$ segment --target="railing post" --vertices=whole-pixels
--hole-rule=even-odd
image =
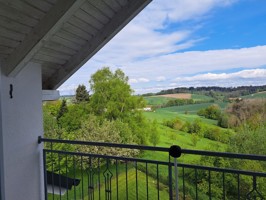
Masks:
[[[174,166],[175,182],[175,190],[176,194],[175,196],[175,200],[178,200],[178,193],[179,195],[178,188],[178,171],[177,162],[177,158],[181,156],[181,151],[182,151],[180,146],[174,145],[170,147],[169,151],[169,155],[174,158]],[[171,188],[169,188],[170,190],[168,191],[172,192],[172,190],[172,185],[170,185]],[[169,176],[169,180],[173,181],[172,180],[172,177],[170,178]],[[171,196],[170,194],[170,198],[172,198]],[[172,172],[171,175],[172,176]],[[170,161],[170,158],[169,159]],[[170,176],[170,173],[169,174]]]

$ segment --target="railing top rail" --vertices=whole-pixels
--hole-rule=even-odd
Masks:
[[[165,152],[169,152],[169,148],[165,147],[157,147],[140,145],[128,144],[107,143],[103,142],[98,142],[82,141],[70,140],[54,139],[42,138],[40,135],[38,138],[38,143],[46,142],[53,143],[58,143],[71,144],[82,145],[99,146],[108,147],[123,148],[132,149],[143,150],[158,151]],[[242,154],[223,152],[219,152],[207,151],[197,150],[183,149],[181,150],[182,154],[189,154],[205,156],[209,156],[220,157],[229,158],[244,159],[262,161],[266,161],[266,155],[260,155],[246,154]]]
[[[121,144],[115,143],[97,142],[83,141],[71,140],[53,139],[43,138],[39,137],[38,139],[38,143],[44,142],[57,143],[73,144],[80,145],[99,146],[107,147],[124,148],[142,150],[147,150],[156,151],[169,152],[169,148],[163,147],[157,147],[140,145],[130,144]]]
[[[174,167],[174,163],[165,161],[153,160],[138,158],[125,157],[109,155],[96,154],[88,153],[73,152],[56,150],[44,150],[44,153],[55,153],[65,155],[71,155],[100,158],[122,160],[130,162],[148,163],[169,166],[170,163],[172,167],[173,165]],[[230,173],[246,175],[251,176],[266,177],[266,173],[262,172],[249,171],[245,170],[234,169],[205,166],[189,164],[179,163],[178,162],[177,166],[186,168],[202,170],[208,170],[218,172]]]

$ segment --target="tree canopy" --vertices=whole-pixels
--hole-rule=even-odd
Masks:
[[[123,119],[130,115],[139,108],[144,107],[144,101],[138,97],[132,95],[133,91],[128,83],[128,78],[122,70],[118,69],[113,73],[108,67],[104,67],[96,72],[96,73],[92,75],[90,81],[89,81],[91,89],[93,93],[90,104],[93,112],[95,115],[102,116],[110,120]]]
[[[88,102],[89,100],[89,93],[86,88],[86,86],[82,84],[83,85],[78,85],[77,90],[76,88],[75,99],[77,103],[85,102]]]

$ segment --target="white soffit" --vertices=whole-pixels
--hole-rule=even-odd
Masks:
[[[41,63],[42,67],[42,75],[43,89],[48,90],[53,90],[57,88],[84,64],[135,16],[152,0],[7,0],[0,0],[0,59],[3,63],[5,73],[10,76],[16,76],[25,65],[29,62]]]

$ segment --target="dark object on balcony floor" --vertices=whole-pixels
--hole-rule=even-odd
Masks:
[[[47,187],[48,193],[56,194],[60,195],[61,194],[63,195],[67,190],[71,190],[72,186],[78,186],[80,182],[80,179],[74,179],[69,177],[63,176],[65,175],[57,174],[49,171],[48,170],[46,174],[47,178]]]

